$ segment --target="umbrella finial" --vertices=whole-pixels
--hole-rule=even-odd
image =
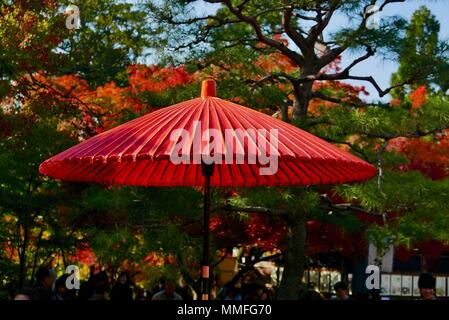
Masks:
[[[212,79],[202,80],[201,97],[215,97],[216,95],[216,84],[214,80]]]

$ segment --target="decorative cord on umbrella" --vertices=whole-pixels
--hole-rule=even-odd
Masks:
[[[381,185],[383,173],[382,164],[382,154],[385,150],[388,145],[389,141],[390,140],[385,140],[381,147],[378,151],[376,155],[377,161],[377,168],[378,172],[377,179],[377,188],[380,194],[385,198],[386,198],[386,194],[382,192]],[[387,220],[388,217],[386,212],[384,212],[385,213],[382,213],[383,222],[384,224],[388,221]]]

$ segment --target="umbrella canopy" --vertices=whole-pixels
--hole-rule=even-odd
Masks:
[[[207,79],[203,84],[202,97],[183,102],[148,114],[93,137],[43,162],[40,167],[40,172],[58,179],[142,186],[201,186],[205,183],[200,165],[206,156],[213,155],[215,169],[211,179],[211,186],[240,187],[331,184],[362,181],[376,175],[376,169],[366,162],[307,132],[285,122],[248,108],[215,97],[215,82]],[[266,167],[268,158],[277,162],[273,171],[265,174],[260,174],[260,169]],[[261,156],[266,156],[265,163],[260,160]]]

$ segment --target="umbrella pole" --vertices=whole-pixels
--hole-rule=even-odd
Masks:
[[[204,204],[203,237],[203,257],[201,275],[202,275],[201,292],[201,300],[209,300],[210,286],[210,260],[209,256],[210,240],[210,232],[209,228],[210,222],[210,179],[213,174],[214,170],[214,164],[208,164],[202,163],[202,173],[204,177]]]

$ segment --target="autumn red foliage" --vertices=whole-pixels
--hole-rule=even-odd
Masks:
[[[71,261],[79,263],[85,265],[90,266],[95,265],[96,261],[96,257],[94,252],[93,251],[87,243],[82,243],[76,250],[75,254],[69,258]]]
[[[269,251],[277,249],[282,249],[284,245],[284,240],[287,230],[286,224],[278,218],[260,214],[254,213],[244,220],[241,220],[233,216],[217,215],[212,218],[210,226],[215,238],[216,244],[221,248],[231,248],[235,246],[242,246],[247,247],[256,246],[265,251]]]
[[[169,68],[162,68],[156,65],[151,66],[141,65],[132,65],[128,68],[129,80],[129,90],[134,93],[139,93],[145,91],[155,92],[158,93],[170,88],[182,85],[186,85],[194,80],[194,78],[191,74],[187,72],[184,66]]]
[[[421,86],[419,87],[409,94],[410,99],[412,102],[412,108],[414,109],[418,109],[422,106],[427,102],[427,94],[428,94],[427,90],[425,86]]]

